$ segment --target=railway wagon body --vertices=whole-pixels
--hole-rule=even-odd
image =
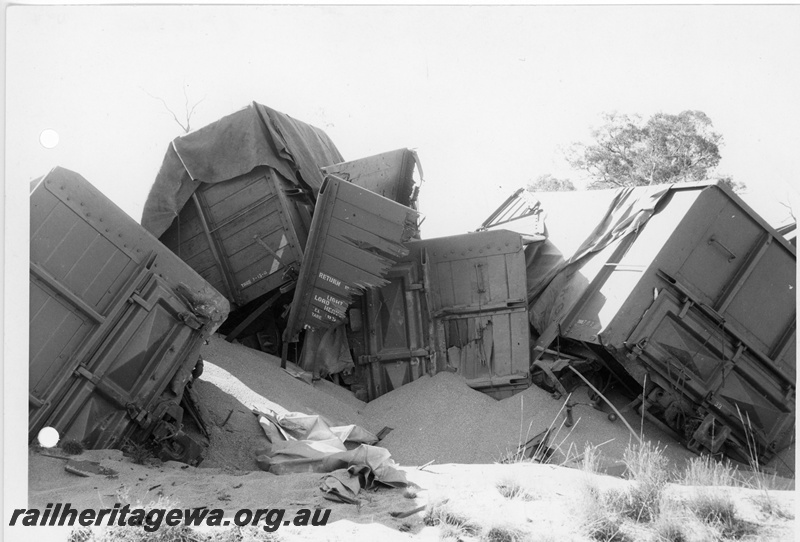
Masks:
[[[77,173],[57,167],[31,187],[29,418],[29,439],[33,439],[42,427],[52,426],[66,439],[75,440],[90,448],[121,447],[128,442],[139,444],[155,440],[163,457],[196,464],[202,458],[203,444],[182,431],[185,411],[184,392],[198,363],[197,351],[204,340],[217,329],[228,314],[229,303],[200,276]]]
[[[618,203],[583,246],[584,256],[568,261],[531,306],[531,322],[541,334],[533,348],[534,361],[558,336],[593,347],[621,379],[643,388],[640,410],[672,428],[693,451],[724,452],[746,460],[754,455],[763,462],[794,440],[796,369],[796,249],[725,186],[697,183],[649,190],[641,206],[643,189],[624,195],[640,201],[634,205]]]

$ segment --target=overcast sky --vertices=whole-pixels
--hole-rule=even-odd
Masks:
[[[191,124],[196,129],[256,101],[325,130],[348,160],[402,147],[416,148],[427,180],[420,193],[425,238],[475,229],[510,193],[544,173],[576,175],[566,169],[561,150],[574,141],[585,140],[606,111],[648,115],[694,109],[706,112],[725,139],[719,171],[747,184],[752,194],[786,200],[789,187],[798,184],[800,136],[800,6],[622,6],[526,7],[142,6],[19,6],[7,11],[7,182],[26,184],[58,164],[82,174],[137,220],[168,144],[181,130],[154,95],[162,98],[179,113],[184,109],[184,87],[192,104],[200,100]],[[58,145],[50,150],[41,146],[40,134],[48,129],[58,132]]]

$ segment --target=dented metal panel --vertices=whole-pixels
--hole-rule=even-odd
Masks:
[[[364,376],[367,398],[371,400],[421,376],[445,370],[462,374],[470,386],[499,399],[507,397],[529,387],[529,329],[526,296],[527,289],[524,249],[521,235],[510,231],[496,230],[433,239],[408,241],[409,254],[390,271],[388,285],[368,290],[362,302],[350,309],[349,340]]]
[[[421,176],[421,166],[416,153],[409,149],[399,149],[384,153],[334,165],[321,168],[324,173],[333,175],[407,206],[414,207],[417,196],[414,185],[414,172],[415,164]]]
[[[370,287],[379,287],[387,284],[386,275],[397,260],[407,254],[407,249],[402,244],[417,233],[418,212],[382,197],[368,190],[334,177],[328,177],[320,190],[312,222],[304,261],[300,271],[289,318],[284,336],[286,340],[292,340],[303,327],[327,328],[344,322],[347,307],[352,303],[354,297]]]
[[[525,260],[521,234],[503,230],[494,230],[416,242],[412,244],[414,252],[422,255],[428,273],[430,312],[435,334],[435,348],[438,356],[465,377],[471,387],[489,392],[508,388],[523,389],[528,385],[529,341]]]
[[[75,439],[90,448],[121,447],[127,439],[140,443],[151,437],[161,440],[163,457],[196,463],[202,448],[180,430],[183,411],[180,405],[184,389],[197,360],[196,352],[204,338],[212,334],[228,314],[228,302],[212,287],[79,175],[57,167],[40,181],[31,193],[29,438],[33,438],[43,426],[54,426],[64,438]]]

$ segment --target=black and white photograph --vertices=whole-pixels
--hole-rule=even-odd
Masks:
[[[65,4],[5,4],[3,384],[3,531],[5,540],[210,542],[351,540],[487,542],[782,542],[796,539],[796,217],[800,208],[800,4]]]

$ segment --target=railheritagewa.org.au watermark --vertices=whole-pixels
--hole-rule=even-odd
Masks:
[[[45,508],[14,509],[8,526],[80,526],[84,527],[99,526],[141,527],[148,532],[157,531],[162,525],[170,527],[185,526],[261,526],[265,532],[273,532],[282,526],[325,526],[329,520],[331,509],[299,509],[287,515],[287,510],[278,508],[252,509],[238,509],[232,517],[226,518],[223,509],[193,508],[135,508],[127,504],[123,506],[118,503],[111,508],[93,509],[80,509],[72,508],[70,503],[48,503]]]

